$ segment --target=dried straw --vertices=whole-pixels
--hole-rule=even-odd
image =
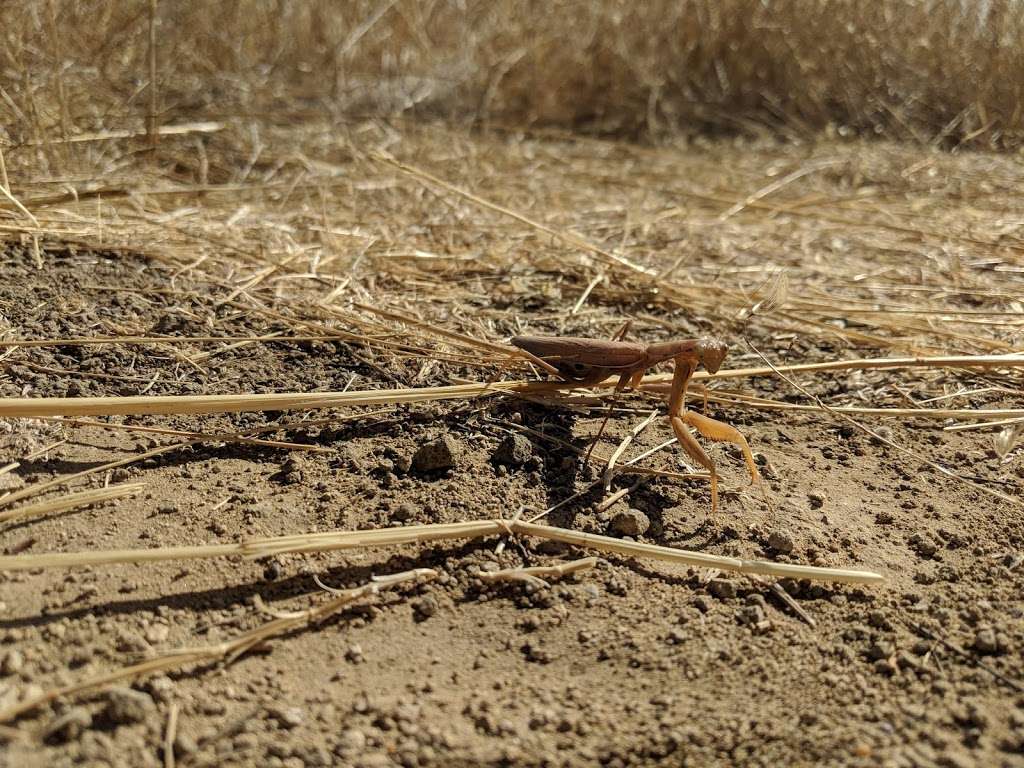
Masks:
[[[786,578],[803,578],[842,583],[880,583],[885,578],[875,572],[787,564],[727,557],[638,542],[633,542],[518,520],[499,519],[452,523],[394,527],[362,531],[337,531],[248,539],[237,543],[144,549],[98,550],[73,553],[49,553],[0,557],[0,571],[148,562],[240,556],[258,558],[290,553],[321,552],[380,546],[391,546],[515,533],[558,541],[586,548],[644,559],[657,559],[683,565]]]
[[[522,582],[534,587],[545,588],[549,586],[543,577],[552,578],[559,578],[563,576],[580,572],[594,568],[599,560],[595,557],[589,557],[549,566],[537,566],[505,569],[493,571],[481,571],[475,574],[478,579],[485,583],[510,582]]]
[[[0,523],[5,523],[30,517],[35,517],[68,510],[125,497],[139,493],[145,488],[146,483],[126,483],[107,487],[68,494],[61,497],[0,512]]]
[[[457,399],[470,399],[501,391],[524,395],[549,393],[575,387],[564,382],[503,381],[432,387],[314,393],[283,393],[220,395],[57,398],[0,398],[0,417],[20,417],[35,418],[61,416],[156,415],[245,412],[271,410],[303,410],[352,406],[384,405]],[[796,372],[933,367],[994,369],[1024,367],[1024,355],[994,355],[859,359],[779,366],[777,371]],[[1021,409],[862,409],[849,412],[862,414],[928,417],[941,419],[958,418],[977,420],[1010,418],[1024,415]],[[770,367],[721,370],[713,376],[719,379],[774,375]],[[670,375],[651,375],[644,378],[640,388],[659,393],[671,380]],[[774,401],[747,399],[750,406],[771,409],[807,409],[815,406],[795,406]],[[702,370],[693,376],[693,381],[702,381],[712,377]],[[614,386],[613,379],[599,385],[606,388]]]

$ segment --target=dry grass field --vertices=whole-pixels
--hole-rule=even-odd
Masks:
[[[1024,7],[1004,2],[455,2],[109,2],[35,0],[3,6],[0,118],[0,766],[273,766],[644,765],[1024,766],[1024,398],[1024,168],[1021,163]],[[627,340],[642,343],[716,336],[730,345],[721,370],[695,374],[686,407],[733,425],[748,439],[762,481],[752,485],[738,448],[698,437],[722,475],[714,513],[707,472],[675,444],[666,409],[672,363],[656,366],[637,389],[562,386],[509,344],[516,335],[611,337],[628,323]]]

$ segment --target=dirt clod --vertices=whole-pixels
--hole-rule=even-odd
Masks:
[[[278,560],[272,558],[265,566],[263,572],[263,578],[267,581],[274,581],[280,578],[283,572],[283,568]]]
[[[873,668],[875,672],[882,675],[889,676],[893,674],[898,670],[894,659],[888,657],[886,658],[877,659],[873,664]]]
[[[425,620],[435,615],[439,609],[439,605],[437,599],[432,595],[427,595],[412,602],[412,607],[416,618],[421,621]]]
[[[396,507],[392,512],[390,517],[393,522],[398,523],[404,523],[417,518],[418,511],[416,506],[409,502],[404,502]]]
[[[616,513],[612,520],[610,526],[612,531],[618,535],[636,537],[644,534],[650,529],[650,521],[647,515],[643,512],[633,508]]]
[[[493,455],[493,461],[497,464],[512,467],[520,467],[528,463],[533,456],[533,446],[529,439],[520,433],[505,435]]]
[[[173,748],[176,756],[182,757],[197,752],[199,748],[198,744],[192,736],[186,733],[178,732],[175,737]]]
[[[340,735],[334,751],[339,757],[350,757],[360,754],[365,750],[367,743],[367,739],[366,735],[363,731],[353,728],[347,728]]]
[[[994,629],[990,627],[981,627],[976,632],[973,642],[973,647],[979,654],[986,655],[994,655],[1002,652],[999,641],[999,637]]]
[[[112,689],[107,695],[107,704],[103,711],[104,720],[115,725],[124,725],[142,722],[156,710],[155,704],[150,696],[146,693],[129,688],[120,687]]]
[[[521,650],[526,660],[534,663],[545,664],[550,664],[553,660],[553,656],[545,647],[541,646],[534,642],[528,642],[522,645]]]
[[[50,742],[67,742],[78,738],[87,729],[92,725],[92,716],[85,707],[73,707],[66,712],[53,719],[44,729],[42,735],[44,740]]]
[[[925,534],[915,534],[910,538],[909,542],[913,549],[923,558],[930,558],[934,556],[939,549],[939,545],[929,536]]]
[[[759,605],[745,605],[737,611],[737,617],[741,624],[756,625],[763,623],[766,619],[765,609]]]
[[[271,718],[285,728],[290,729],[296,728],[302,725],[305,720],[305,715],[302,709],[296,706],[281,706],[272,708],[268,712]]]
[[[789,554],[793,551],[795,544],[793,537],[789,532],[782,530],[775,530],[770,533],[767,542],[769,548],[774,551],[780,554]]]
[[[18,648],[10,648],[4,655],[2,661],[0,661],[0,675],[7,676],[15,675],[22,671],[25,665],[24,655]]]
[[[291,484],[301,483],[305,478],[308,472],[308,468],[309,464],[306,458],[298,454],[294,453],[283,462],[280,469],[279,478],[282,483]]]
[[[879,610],[873,610],[869,612],[867,619],[868,625],[874,628],[891,632],[894,628],[886,612]]]
[[[868,659],[874,661],[887,659],[893,656],[895,652],[895,647],[893,643],[887,640],[880,640],[871,644],[867,649],[865,654]]]
[[[707,587],[708,592],[713,596],[721,600],[728,600],[736,597],[736,585],[732,580],[716,578],[708,582]]]
[[[412,457],[411,471],[417,474],[429,474],[451,469],[456,466],[459,449],[459,443],[450,436],[446,435],[421,446]]]

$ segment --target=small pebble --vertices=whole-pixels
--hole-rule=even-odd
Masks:
[[[913,652],[919,656],[923,656],[933,649],[933,643],[927,640],[921,639],[915,642],[913,646]]]
[[[897,655],[896,662],[897,666],[902,669],[919,669],[921,666],[920,662],[910,653],[906,651],[902,651]]]
[[[685,643],[689,638],[689,634],[683,630],[674,627],[668,634],[666,638],[666,643],[673,645],[677,645]]]
[[[600,592],[597,586],[592,583],[585,583],[582,587],[580,591],[584,600],[587,605],[591,605],[600,598]]]
[[[866,638],[870,635],[868,628],[861,625],[853,625],[845,629],[842,634],[843,639],[847,642],[854,642],[862,640]]]

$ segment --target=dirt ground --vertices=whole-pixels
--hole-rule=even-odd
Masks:
[[[784,586],[816,625],[808,625],[765,587],[740,576],[604,555],[595,568],[536,589],[520,583],[485,585],[476,574],[499,567],[555,564],[590,553],[540,540],[518,539],[496,555],[497,539],[246,560],[231,558],[0,573],[0,702],[90,677],[167,649],[220,642],[267,620],[256,599],[275,611],[299,610],[325,598],[312,577],[339,588],[418,566],[440,571],[436,581],[382,593],[326,621],[278,637],[227,665],[194,665],[95,694],[62,699],[6,725],[0,760],[4,766],[162,766],[169,712],[178,711],[173,763],[179,766],[737,765],[1024,766],[1023,519],[1019,505],[979,492],[979,484],[1020,498],[1024,464],[993,449],[993,431],[944,431],[942,419],[862,417],[864,423],[921,458],[907,455],[827,413],[708,404],[708,411],[746,434],[766,478],[762,487],[749,487],[739,452],[719,444],[709,448],[725,477],[721,509],[712,516],[706,482],[651,477],[606,510],[597,491],[552,513],[550,524],[716,554],[877,570],[887,577],[881,587],[785,582]],[[389,170],[338,205],[336,226],[372,225],[408,205],[389,246],[443,254],[441,264],[363,276],[380,297],[400,296],[438,325],[504,340],[521,331],[607,337],[626,318],[633,337],[652,341],[717,333],[732,344],[726,368],[762,365],[744,339],[780,363],[923,354],[987,353],[1020,349],[1020,281],[1018,252],[1019,199],[1001,195],[1022,177],[1011,157],[939,155],[878,145],[637,147],[551,138],[520,140],[458,135],[437,161],[407,138],[404,153],[485,196],[623,251],[685,284],[697,279],[750,297],[772,266],[790,271],[789,312],[746,321],[713,297],[688,309],[610,280],[570,313],[586,284],[573,249],[497,215],[435,196]],[[194,445],[92,476],[74,487],[144,481],[139,495],[85,509],[8,523],[0,531],[4,554],[191,545],[297,533],[507,517],[523,505],[543,510],[582,488],[596,472],[563,446],[533,437],[509,467],[495,457],[514,424],[548,432],[586,450],[606,410],[498,397],[372,409],[369,417],[279,431],[270,436],[328,449],[312,453],[234,444]],[[255,310],[312,289],[284,281],[224,302],[231,277],[170,262],[159,248],[108,249],[48,240],[38,260],[27,243],[8,242],[0,255],[0,312],[11,340],[128,334],[233,337],[295,332],[296,326]],[[302,341],[238,344],[42,346],[16,349],[0,361],[0,397],[63,397],[383,389],[482,380],[509,372],[378,354],[349,341]],[[938,368],[809,373],[798,380],[827,403],[914,408],[937,396],[949,408],[1020,407],[1019,373]],[[174,437],[10,419],[0,425],[4,490],[15,490],[171,443]],[[823,156],[846,164],[787,184],[785,200],[810,200],[811,209],[741,211],[721,219],[727,190],[691,186],[718,173],[745,196]],[[227,433],[324,414],[112,417],[112,422]],[[935,313],[912,327],[827,309],[880,299],[887,309],[923,305],[922,290]],[[626,392],[598,445],[606,454],[659,400]],[[810,402],[780,379],[763,376],[722,382],[722,387],[789,403]],[[444,437],[453,449],[452,467],[421,473],[413,462],[417,449]],[[628,451],[630,457],[671,437],[667,420],[657,418]],[[989,196],[964,195],[965,168],[987,179]],[[686,471],[673,447],[647,460],[651,467]],[[459,290],[460,312],[449,311],[436,288]],[[907,227],[926,218],[934,237]],[[637,476],[619,475],[614,488],[631,487]],[[434,269],[429,291],[417,275]],[[945,476],[920,458],[951,468]]]

